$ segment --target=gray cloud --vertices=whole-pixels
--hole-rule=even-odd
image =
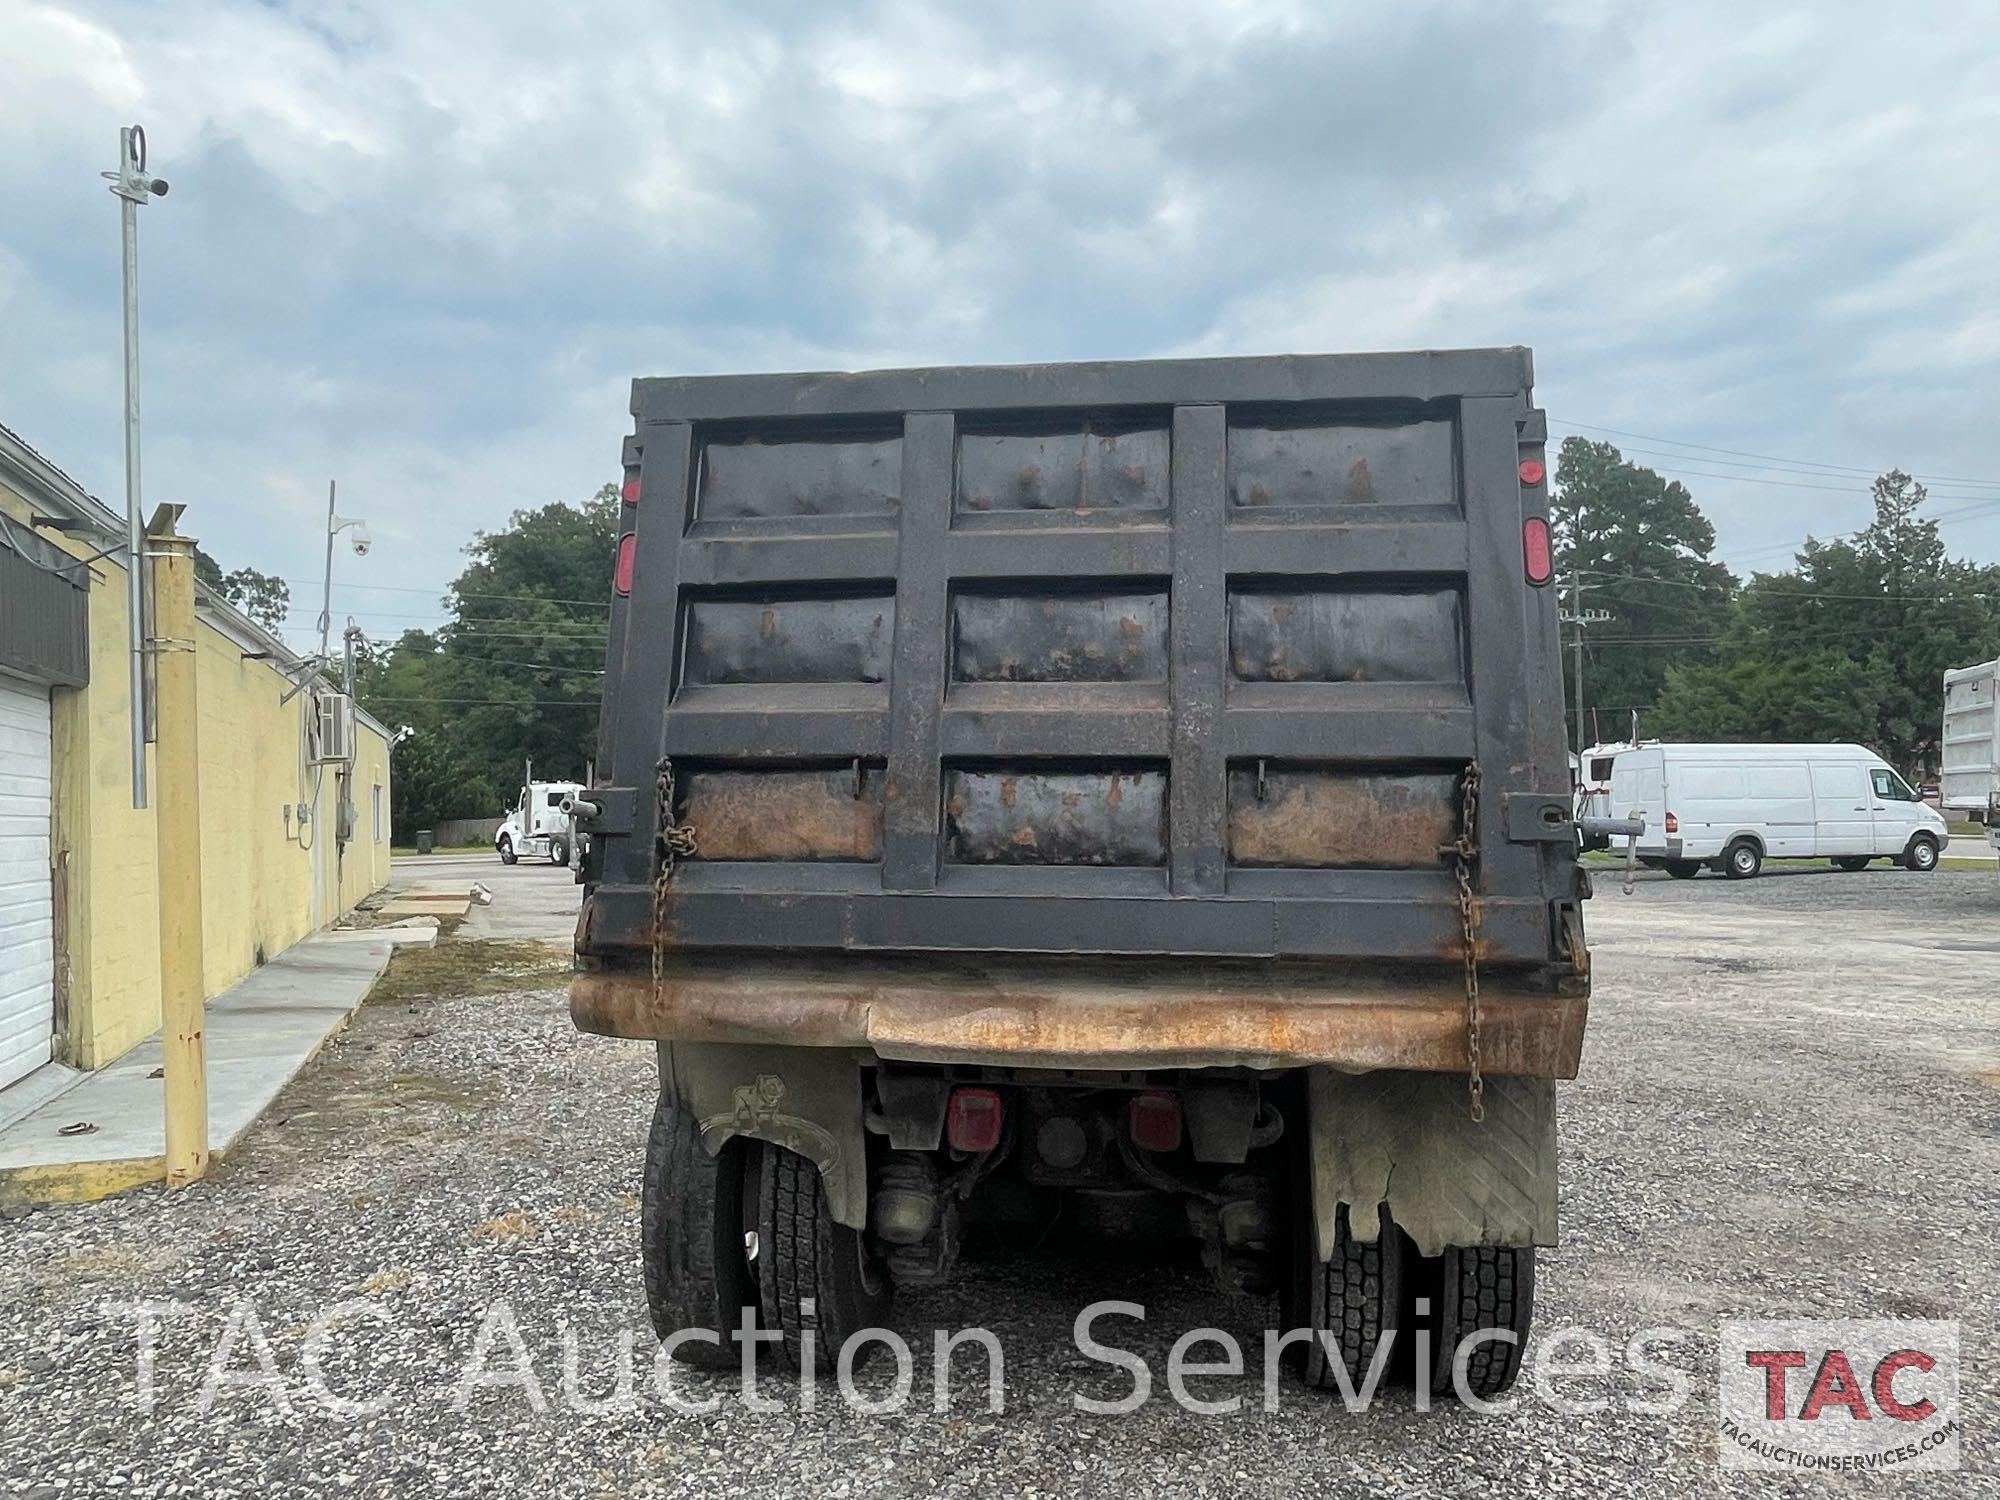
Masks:
[[[1797,458],[2000,480],[2000,441],[1990,423],[2000,362],[1992,103],[1999,24],[1973,7],[1900,22],[1864,5],[1285,4],[774,5],[428,6],[1,0],[0,191],[0,414],[105,495],[119,492],[115,214],[97,179],[125,119],[144,120],[175,193],[143,216],[149,495],[183,500],[217,556],[310,579],[327,474],[387,543],[345,576],[405,588],[443,585],[466,536],[518,506],[584,495],[613,471],[635,373],[1529,342],[1552,417]],[[1778,544],[1860,523],[1865,487],[1793,488],[1810,477],[1734,470],[1672,459],[1716,522],[1727,551],[1770,566]],[[385,591],[344,596],[380,634],[431,604]],[[1959,549],[2000,555],[1999,506],[1949,529]],[[1940,485],[1941,510],[2000,489]]]

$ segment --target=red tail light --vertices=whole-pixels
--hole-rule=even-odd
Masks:
[[[1526,579],[1531,585],[1543,586],[1549,583],[1553,575],[1553,564],[1551,534],[1547,519],[1540,517],[1530,517],[1523,524],[1524,568]]]
[[[1182,1138],[1182,1112],[1180,1100],[1176,1095],[1160,1091],[1145,1091],[1134,1096],[1128,1107],[1128,1122],[1133,1143],[1142,1149],[1157,1152],[1170,1152],[1178,1149]]]
[[[1518,476],[1523,486],[1532,487],[1541,485],[1546,477],[1546,471],[1544,463],[1540,459],[1530,458],[1521,461],[1518,467]]]
[[[628,505],[637,505],[640,495],[640,481],[637,474],[633,473],[624,480],[621,490],[621,500]]]
[[[1664,831],[1669,834],[1678,833],[1678,820],[1675,814],[1670,811],[1665,814]]]
[[[631,591],[634,575],[636,534],[628,533],[619,538],[614,573],[614,590],[620,596],[628,596]]]
[[[947,1139],[954,1149],[967,1154],[982,1154],[994,1150],[1000,1141],[1004,1119],[1004,1105],[1000,1095],[994,1089],[979,1087],[962,1087],[954,1090],[949,1101],[946,1124]]]

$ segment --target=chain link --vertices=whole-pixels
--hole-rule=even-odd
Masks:
[[[1477,820],[1480,771],[1476,761],[1467,765],[1461,784],[1460,828],[1455,842],[1440,847],[1440,856],[1452,860],[1461,920],[1465,992],[1465,1015],[1470,1119],[1480,1123],[1484,1118],[1481,1022],[1476,955],[1477,921],[1472,878],[1479,855],[1477,839]]]
[[[652,887],[652,930],[651,939],[652,977],[656,987],[662,981],[665,961],[668,890],[678,860],[697,854],[697,843],[694,829],[674,821],[675,781],[671,758],[663,758],[658,762],[656,778],[657,827],[656,848],[658,863]]]

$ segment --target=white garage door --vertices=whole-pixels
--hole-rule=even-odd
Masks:
[[[0,1087],[12,1083],[49,1060],[53,1025],[53,919],[50,865],[51,765],[50,711],[47,689],[0,676]]]

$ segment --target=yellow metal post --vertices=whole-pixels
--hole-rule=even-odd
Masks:
[[[205,1176],[209,1158],[207,1093],[205,1070],[202,899],[195,642],[194,539],[174,534],[179,507],[161,507],[147,540],[153,568],[156,729],[156,821],[165,1102],[165,1165],[169,1190]]]

